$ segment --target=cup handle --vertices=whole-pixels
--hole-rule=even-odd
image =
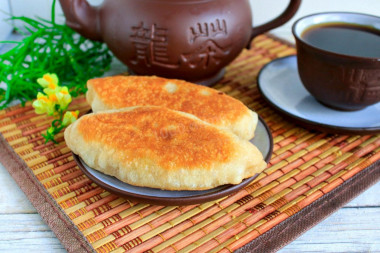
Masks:
[[[283,13],[274,19],[268,22],[257,27],[252,28],[250,40],[249,44],[247,46],[249,49],[252,40],[258,35],[268,31],[281,25],[285,23],[292,18],[297,11],[301,3],[301,0],[290,0],[289,4]]]

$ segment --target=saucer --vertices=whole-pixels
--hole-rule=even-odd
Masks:
[[[146,203],[160,205],[184,205],[197,204],[221,198],[231,194],[246,186],[254,180],[259,174],[257,174],[252,177],[243,180],[240,184],[234,185],[223,185],[212,189],[200,191],[173,191],[163,190],[145,187],[134,186],[123,182],[114,177],[102,173],[90,167],[77,155],[73,153],[74,159],[84,174],[97,184],[103,188],[118,195],[132,199],[142,203]],[[273,141],[271,133],[268,127],[263,119],[260,116],[255,132],[255,137],[251,141],[261,152],[266,162],[268,163],[271,157],[273,148]]]
[[[303,126],[321,131],[333,133],[350,133],[359,134],[380,133],[380,103],[370,106],[358,111],[338,111],[325,106],[318,102],[304,87],[298,75],[297,62],[296,56],[289,56],[277,59],[265,65],[260,72],[257,79],[259,91],[271,106],[283,114]]]

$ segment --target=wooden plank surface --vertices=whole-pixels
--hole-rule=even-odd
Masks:
[[[50,229],[42,220],[38,213],[16,213],[12,214],[0,214],[0,252],[66,252],[66,251]]]
[[[380,200],[379,196],[380,188],[380,182],[352,201],[331,216],[279,251],[283,253],[294,252],[380,252]],[[65,252],[65,250],[48,226],[43,222],[41,218],[3,166],[0,164],[0,252]]]

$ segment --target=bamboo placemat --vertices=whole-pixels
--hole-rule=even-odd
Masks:
[[[262,116],[270,127],[274,138],[274,152],[267,169],[249,186],[233,195],[219,200],[198,205],[177,207],[173,206],[160,206],[138,203],[113,195],[96,185],[80,171],[64,141],[62,133],[58,135],[59,145],[45,144],[42,135],[52,119],[34,113],[30,102],[24,108],[19,105],[0,111],[0,131],[3,137],[0,141],[1,161],[18,183],[44,219],[69,251],[127,252],[225,252],[253,250],[267,252],[278,249],[348,201],[380,178],[380,135],[335,135],[307,130],[284,119],[268,106],[258,92],[256,85],[256,77],[261,67],[273,59],[295,53],[295,49],[286,43],[266,35],[262,35],[256,38],[251,49],[244,51],[227,69],[225,77],[215,88],[239,99]],[[70,109],[84,113],[90,109],[81,96],[73,101]]]

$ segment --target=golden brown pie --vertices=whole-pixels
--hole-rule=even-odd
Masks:
[[[114,76],[89,80],[87,84],[88,90],[86,97],[94,112],[117,109],[134,106],[163,106],[167,108],[192,114],[205,121],[212,124],[229,130],[244,139],[248,140],[253,138],[258,118],[257,114],[245,106],[242,102],[214,89],[202,86],[179,80],[156,77],[140,76]]]
[[[132,185],[170,190],[203,190],[226,184],[239,184],[242,180],[262,171],[266,166],[263,156],[257,148],[248,141],[240,138],[231,132],[205,122],[187,113],[172,110],[162,107],[144,106],[142,107],[133,107],[85,115],[67,128],[64,134],[67,145],[73,152],[77,154],[91,167],[99,171],[117,178],[122,181]]]

